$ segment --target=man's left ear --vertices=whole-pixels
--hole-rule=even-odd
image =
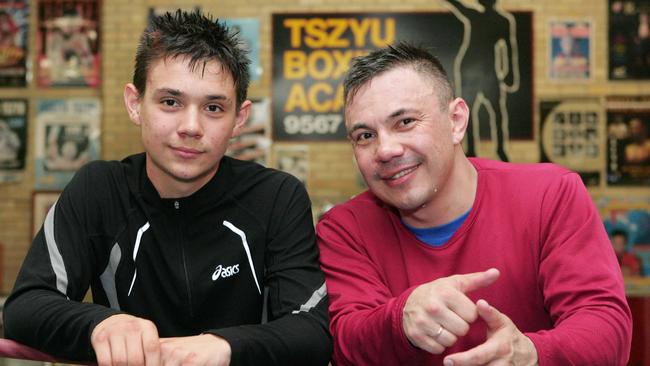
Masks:
[[[132,83],[128,83],[125,87],[123,92],[124,96],[124,100],[127,111],[132,122],[136,125],[140,126],[141,123],[140,118],[140,95],[136,87]]]
[[[452,141],[454,145],[461,143],[463,139],[468,125],[469,119],[469,110],[467,105],[465,101],[461,98],[455,98],[449,105],[449,109],[448,111],[452,129]]]
[[[235,124],[231,137],[232,138],[237,136],[241,133],[242,129],[245,125],[250,113],[252,106],[252,102],[249,100],[245,100],[241,105],[238,112],[237,112]]]

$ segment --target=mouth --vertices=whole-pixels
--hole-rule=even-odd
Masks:
[[[202,152],[203,151],[192,148],[184,147],[180,146],[182,147],[172,147],[172,150],[178,155],[185,158],[192,158],[197,156],[202,153]]]
[[[385,180],[391,181],[395,181],[403,177],[408,175],[417,169],[420,165],[419,164],[414,166],[413,166],[399,171],[392,175],[382,176],[382,179]]]

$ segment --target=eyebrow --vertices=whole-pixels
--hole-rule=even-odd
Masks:
[[[408,113],[417,112],[417,110],[412,108],[401,108],[388,115],[388,117],[384,120],[387,121],[393,119]],[[355,131],[359,129],[366,129],[370,127],[364,122],[357,122],[352,125],[348,133],[348,135],[352,134]]]
[[[162,93],[169,94],[173,96],[183,96],[185,93],[177,89],[167,88],[161,88],[156,90],[157,93]],[[228,101],[229,99],[227,96],[219,94],[215,94],[217,95],[209,95],[205,96],[205,99],[212,101],[213,100],[219,100]]]

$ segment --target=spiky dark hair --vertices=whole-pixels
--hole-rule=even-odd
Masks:
[[[200,10],[186,12],[179,9],[173,13],[166,13],[152,18],[142,35],[136,53],[133,83],[141,96],[145,93],[147,76],[151,64],[160,59],[181,57],[189,57],[189,66],[193,69],[198,66],[203,67],[209,61],[218,61],[231,75],[235,84],[237,109],[246,100],[250,77],[248,69],[250,62],[247,56],[247,51],[242,48],[237,34],[230,32],[228,28],[218,20],[214,21],[211,16],[202,14]]]

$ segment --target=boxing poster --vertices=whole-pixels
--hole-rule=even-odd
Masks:
[[[636,96],[638,97],[611,97],[607,99],[607,183],[611,186],[650,186],[650,97]]]
[[[592,62],[591,58],[592,52],[592,26],[590,21],[584,20],[555,20],[550,22],[549,27],[550,32],[549,57],[549,77],[553,80],[589,80],[592,75]]]
[[[38,4],[37,65],[37,82],[39,87],[98,87],[100,83],[100,66],[101,56],[99,48],[100,42],[100,0],[40,0]]]
[[[26,80],[27,68],[26,61],[28,52],[29,8],[29,0],[0,0],[0,87],[22,87],[26,85]]]
[[[27,100],[23,99],[0,99],[0,183],[16,182],[22,180],[26,164],[27,138],[27,104]]]
[[[57,99],[41,100],[37,102],[36,131],[35,176],[35,189],[62,189],[80,167],[92,160],[99,159],[100,147],[100,123],[101,113],[99,100],[92,98],[73,98],[69,99]]]
[[[650,0],[609,0],[608,29],[609,42],[608,46],[609,54],[609,79],[614,80],[645,80],[650,79]]]

